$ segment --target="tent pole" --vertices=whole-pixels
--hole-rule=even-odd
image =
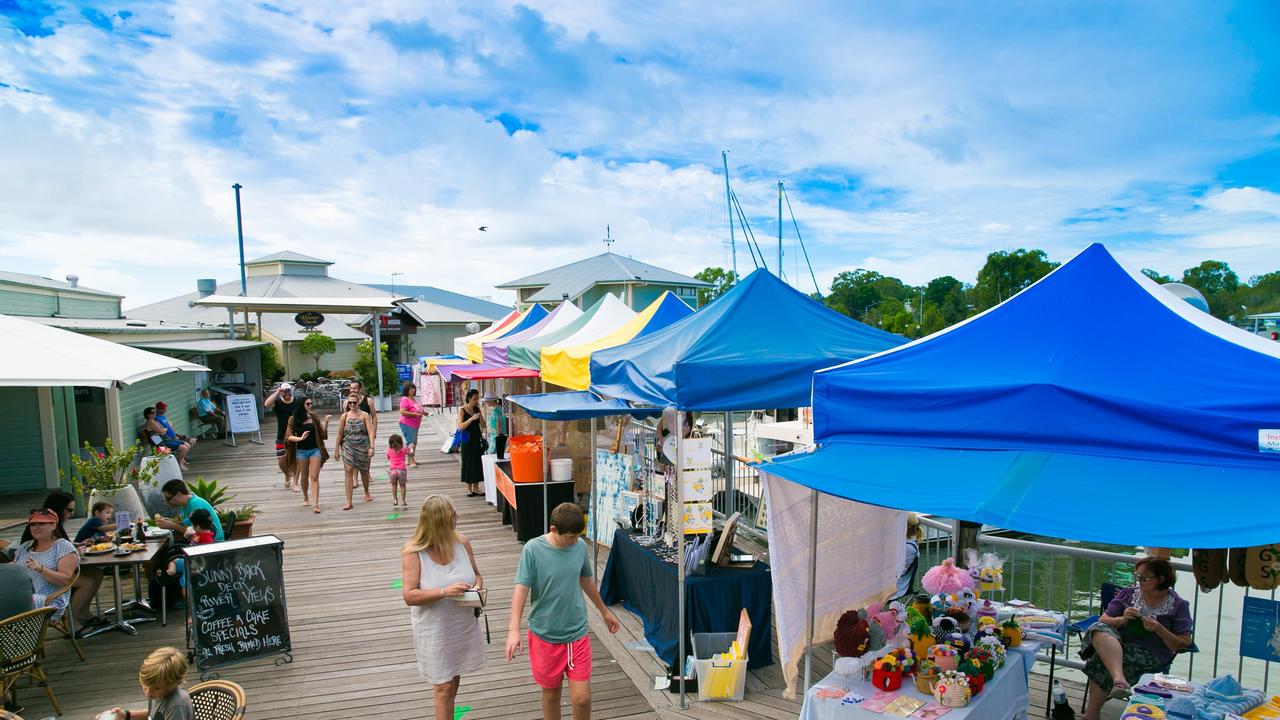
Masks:
[[[543,510],[542,517],[544,529],[544,534],[549,531],[548,507],[549,503],[548,492],[549,459],[550,447],[548,433],[548,424],[546,419],[541,420],[543,473],[542,484],[542,494]],[[541,381],[542,391],[545,395],[546,389],[545,379]]]
[[[810,543],[808,577],[808,587],[806,625],[806,646],[804,680],[804,689],[806,696],[810,686],[813,643],[815,630],[816,594],[816,570],[818,525],[819,493],[815,490],[811,490],[811,502]]]
[[[374,337],[373,357],[375,364],[377,376],[379,403],[384,393],[382,368],[383,364],[381,352],[380,319],[381,315],[381,311],[376,308],[372,310]]]
[[[675,666],[679,675],[679,709],[687,709],[685,674],[686,636],[686,600],[685,596],[686,582],[684,509],[682,497],[683,418],[683,414],[677,407],[675,428],[676,440],[676,457],[671,459],[675,465],[675,481],[674,486],[677,542],[678,598],[678,653]]]
[[[731,516],[736,510],[736,491],[733,472],[734,468],[733,423],[733,411],[726,411],[724,418],[725,435],[723,444],[724,452],[725,496],[725,508],[724,513],[726,517]]]
[[[600,519],[597,513],[597,507],[598,495],[596,485],[596,419],[594,415],[590,420],[590,435],[591,439],[590,446],[591,455],[590,460],[590,476],[591,498],[590,516],[593,524],[593,530],[591,540],[593,560],[593,577],[598,578],[598,535],[602,532],[599,527]]]

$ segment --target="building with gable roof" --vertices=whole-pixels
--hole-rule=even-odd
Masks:
[[[551,307],[566,297],[581,308],[588,308],[607,293],[615,294],[633,310],[641,310],[668,290],[694,308],[698,307],[698,290],[712,286],[708,283],[624,256],[608,252],[599,255],[501,284],[494,287],[515,291],[517,308],[523,311],[536,302]]]

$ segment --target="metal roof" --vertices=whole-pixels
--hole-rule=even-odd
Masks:
[[[291,251],[282,251],[244,262],[248,265],[268,264],[278,262],[287,262],[301,264],[305,264],[334,265],[333,261],[316,258]]]
[[[307,296],[299,297],[291,296],[259,297],[215,294],[193,301],[194,306],[230,308],[236,311],[247,310],[255,313],[316,311],[323,313],[355,313],[361,311],[382,310],[395,308],[397,300],[405,300],[409,298],[395,298],[389,295],[384,296],[344,297]]]
[[[46,317],[23,317],[29,321],[52,327],[81,332],[122,333],[153,333],[196,332],[225,332],[226,323],[222,323],[222,329],[213,324],[170,322],[127,318],[109,319]]]
[[[61,291],[101,296],[106,298],[121,299],[123,296],[78,285],[74,286],[67,282],[56,280],[42,276],[6,271],[0,271],[0,282],[4,282]]]
[[[263,341],[220,339],[208,339],[206,340],[187,340],[144,342],[127,343],[131,347],[148,350],[163,350],[203,354],[227,352],[259,347],[270,343]]]
[[[576,298],[594,285],[635,282],[696,287],[711,287],[709,283],[627,257],[606,253],[494,286],[503,289],[542,287],[539,291],[525,300],[533,302],[557,301],[567,294],[571,299]]]
[[[411,296],[412,300],[401,305],[421,323],[464,322],[475,321],[479,322],[499,320],[510,312],[511,307],[474,297],[441,289],[433,286],[398,284],[393,286],[385,284],[371,284],[367,286],[390,292],[394,290],[399,295]]]

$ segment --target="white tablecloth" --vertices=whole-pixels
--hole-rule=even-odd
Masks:
[[[484,482],[484,493],[486,502],[491,505],[496,505],[497,495],[495,472],[495,464],[498,459],[496,455],[492,454],[485,454],[481,456]]]
[[[939,720],[1012,720],[1025,718],[1028,705],[1027,671],[1022,653],[1014,652],[1008,655],[1006,663],[983,689],[966,707],[952,709]],[[843,705],[839,699],[822,699],[815,696],[816,689],[811,688],[804,701],[800,715],[800,720],[898,720],[894,716],[862,709],[856,705]],[[856,682],[832,672],[816,685],[845,688],[865,697],[870,697],[877,691],[870,683],[859,678]],[[897,693],[932,703],[934,699],[917,691],[913,683],[908,678]]]

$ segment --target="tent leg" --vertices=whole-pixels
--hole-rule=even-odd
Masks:
[[[806,614],[806,648],[804,674],[804,690],[807,695],[811,682],[811,671],[816,607],[816,573],[819,493],[815,490],[811,490],[811,507],[809,563],[808,574],[808,590]]]
[[[598,495],[596,485],[596,454],[595,450],[596,440],[596,417],[591,417],[590,422],[590,435],[591,439],[590,446],[591,455],[590,460],[590,480],[591,496],[590,515],[593,524],[591,540],[593,563],[593,577],[598,579],[598,536],[602,531],[599,525],[601,520],[598,516],[597,509]]]
[[[724,513],[726,517],[731,516],[736,510],[736,491],[733,472],[734,468],[733,423],[733,412],[726,412],[724,418],[725,436],[722,444],[724,449],[725,499],[725,508]]]
[[[385,394],[383,384],[381,345],[380,326],[380,319],[381,311],[377,309],[372,309],[373,326],[374,334],[374,349],[373,357],[376,369],[378,385],[378,392],[379,402]]]
[[[542,515],[544,530],[544,534],[549,531],[548,510],[549,499],[547,482],[550,470],[550,446],[548,434],[548,426],[547,422],[544,418],[541,422],[543,467],[542,490],[543,511]],[[546,385],[545,380],[541,382],[542,386],[542,392],[546,393]]]
[[[676,457],[671,459],[675,464],[675,501],[674,511],[677,519],[676,528],[677,539],[678,599],[678,651],[675,667],[679,675],[679,709],[688,708],[686,694],[685,671],[686,641],[686,583],[684,509],[682,497],[683,415],[677,408],[676,417]]]

